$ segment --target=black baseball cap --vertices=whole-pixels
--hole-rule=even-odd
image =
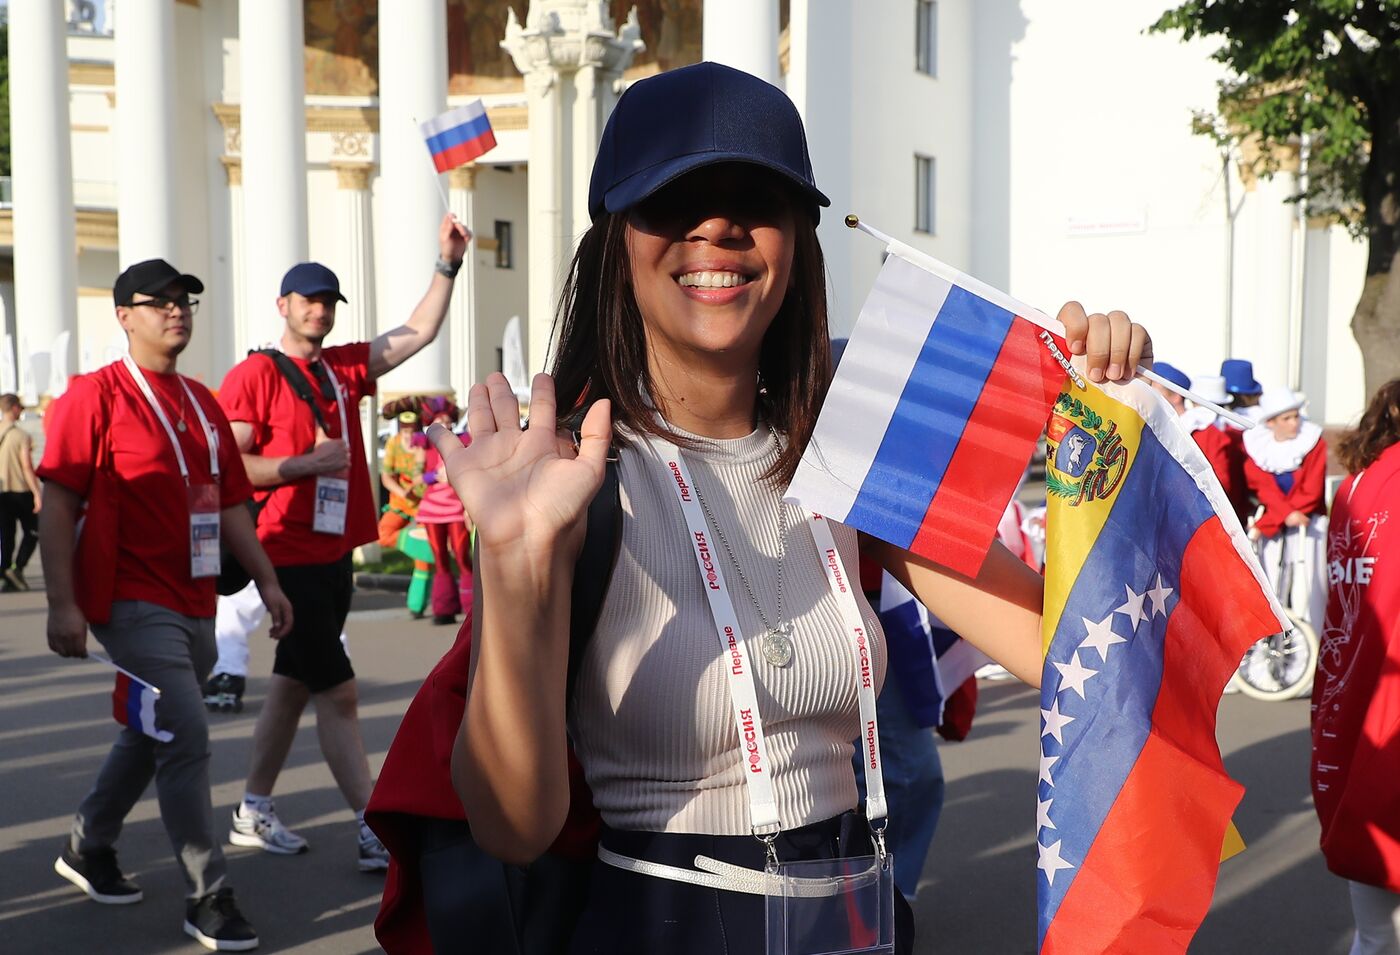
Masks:
[[[134,294],[157,296],[172,284],[180,286],[186,293],[197,294],[204,291],[204,284],[196,276],[181,273],[164,259],[149,259],[129,266],[116,278],[113,288],[114,303],[119,306],[131,306]]]
[[[348,302],[340,290],[338,278],[332,270],[322,264],[314,262],[305,262],[293,266],[283,277],[279,296],[285,296],[294,292],[306,297],[332,292],[339,301]]]
[[[793,103],[782,90],[750,74],[717,63],[705,62],[662,73],[636,82],[620,98],[605,127],[593,169],[589,194],[589,214],[594,220],[604,213],[625,211],[684,174],[707,165],[729,162],[751,163],[783,175],[810,203],[808,210],[816,221],[820,207],[831,203],[816,187],[801,119]]]

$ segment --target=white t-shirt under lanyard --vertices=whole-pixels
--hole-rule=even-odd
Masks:
[[[660,459],[670,470],[676,495],[690,533],[690,541],[713,617],[728,681],[736,729],[745,758],[745,777],[753,834],[768,843],[771,857],[773,839],[781,828],[772,782],[773,767],[765,737],[748,650],[702,508],[693,489],[693,482],[683,455],[674,442],[648,435],[645,440],[659,452]],[[875,832],[883,831],[886,811],[869,641],[859,609],[851,590],[827,522],[819,516],[809,517],[821,564],[826,568],[829,586],[837,600],[857,663],[857,687],[862,729],[862,751],[867,783],[867,816]]]
[[[312,529],[316,532],[337,535],[344,534],[348,507],[348,479],[329,475],[321,475],[317,477]],[[340,440],[349,447],[348,434],[348,422],[343,391],[340,383],[329,363],[322,360],[322,366],[335,393],[341,428]]]
[[[218,576],[221,568],[220,543],[220,500],[218,490],[220,471],[218,460],[218,433],[210,424],[201,405],[183,378],[178,376],[180,384],[194,409],[205,435],[210,459],[210,469],[213,485],[191,485],[189,468],[175,430],[144,374],[128,354],[123,359],[123,364],[142,393],[166,433],[175,454],[181,474],[186,486],[190,525],[191,577],[198,578]]]

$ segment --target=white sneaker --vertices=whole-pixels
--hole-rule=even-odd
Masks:
[[[387,849],[376,835],[366,827],[361,826],[359,836],[358,867],[360,872],[376,872],[385,871],[389,868],[390,855]]]
[[[232,814],[232,827],[228,836],[229,843],[236,846],[260,848],[271,853],[288,855],[299,854],[308,850],[309,844],[305,839],[285,827],[275,813],[275,808],[270,804],[265,812],[250,809],[246,803],[241,802]]]

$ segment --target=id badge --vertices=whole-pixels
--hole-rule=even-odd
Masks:
[[[766,897],[767,955],[832,955],[852,953],[894,954],[894,885],[892,855],[887,852],[880,856],[875,855],[785,863],[779,864],[773,874],[778,881],[777,891]]]
[[[348,496],[348,479],[340,477],[319,476],[316,483],[315,506],[313,518],[313,531],[338,536],[345,532]]]
[[[187,494],[190,522],[191,577],[195,579],[217,577],[221,569],[219,486],[206,484],[187,487]]]

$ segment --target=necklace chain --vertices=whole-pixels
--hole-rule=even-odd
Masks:
[[[783,569],[787,531],[787,518],[785,505],[780,499],[778,507],[779,550],[777,564],[777,626],[770,622],[756,596],[755,592],[737,559],[735,554],[719,524],[716,520],[699,487],[700,482],[695,482],[696,497],[724,549],[730,563],[737,573],[747,595],[768,633],[783,633],[784,620]],[[782,448],[770,423],[769,428],[775,449],[780,454]]]

